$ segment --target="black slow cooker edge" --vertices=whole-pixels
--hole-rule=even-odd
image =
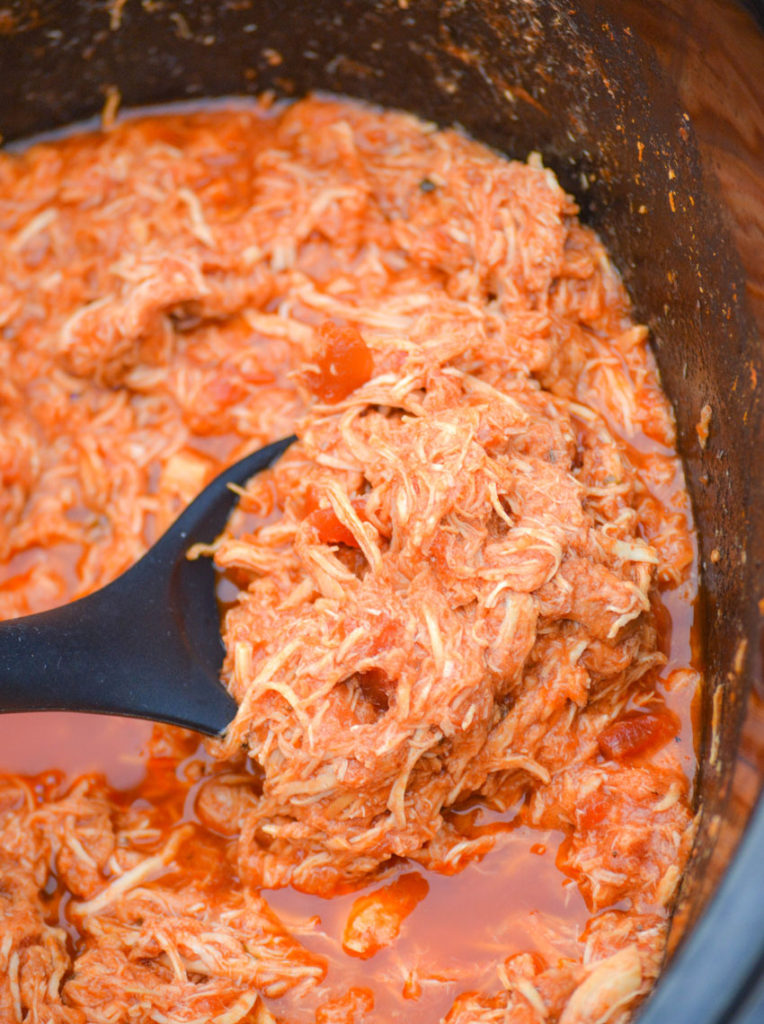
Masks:
[[[606,241],[635,301],[637,314],[649,323],[664,384],[676,407],[678,434],[699,529],[703,572],[702,626],[707,678],[699,786],[704,814],[675,919],[688,929],[706,914],[686,939],[642,1015],[643,1024],[722,1021],[751,980],[764,953],[764,926],[750,920],[750,904],[761,903],[762,884],[756,861],[764,856],[764,809],[751,816],[764,776],[762,655],[764,644],[758,602],[764,591],[764,432],[760,381],[764,381],[762,346],[754,321],[763,270],[749,226],[764,223],[762,191],[751,188],[761,154],[761,90],[754,60],[763,37],[740,6],[727,0],[583,0],[574,4],[560,0],[399,0],[269,3],[260,0],[99,3],[89,0],[14,1],[0,9],[0,132],[10,141],[98,113],[110,88],[118,90],[126,106],[269,89],[286,96],[324,88],[415,111],[442,124],[459,123],[476,137],[520,159],[538,149]],[[723,94],[741,71],[753,39],[754,66],[726,109]],[[718,691],[722,709],[717,758],[712,760],[711,707]],[[701,448],[695,428],[705,404],[713,410],[708,444]],[[725,879],[717,882],[750,820],[749,831]]]

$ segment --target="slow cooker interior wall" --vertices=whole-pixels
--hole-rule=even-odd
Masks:
[[[118,88],[125,106],[268,89],[288,95],[325,88],[412,110],[442,124],[459,123],[475,136],[520,159],[536,148],[580,203],[584,217],[603,233],[643,318],[650,324],[665,386],[675,404],[680,439],[701,536],[704,583],[702,618],[709,681],[707,723],[713,688],[724,687],[720,759],[711,764],[709,730],[704,734],[701,783],[706,813],[684,897],[684,919],[693,921],[705,901],[717,873],[708,869],[714,842],[725,816],[755,644],[740,646],[758,630],[754,597],[762,548],[759,523],[748,521],[757,480],[764,480],[764,456],[757,444],[763,420],[754,376],[764,376],[753,329],[741,304],[737,260],[705,187],[691,124],[649,48],[619,22],[618,3],[527,0],[448,2],[441,0],[338,0],[334,3],[182,2],[93,4],[92,0],[49,0],[35,4],[11,2],[0,18],[0,130],[8,141],[97,114],[110,86]],[[702,450],[694,428],[706,403],[712,410],[709,444]]]

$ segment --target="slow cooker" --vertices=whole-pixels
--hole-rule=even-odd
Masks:
[[[697,798],[701,825],[673,918],[667,968],[639,1016],[640,1024],[753,1024],[764,1019],[764,572],[764,7],[759,3],[716,0],[241,0],[12,0],[0,6],[0,133],[6,143],[94,116],[111,94],[126,107],[268,90],[287,97],[323,89],[413,111],[442,125],[457,124],[478,139],[518,159],[536,149],[580,205],[583,219],[599,230],[626,282],[640,320],[649,324],[665,390],[671,398],[699,535],[702,581],[699,620],[704,642],[705,675]],[[704,408],[710,409],[708,442],[701,444],[697,428]]]

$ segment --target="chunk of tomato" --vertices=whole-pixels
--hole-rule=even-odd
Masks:
[[[318,328],[318,350],[314,359],[315,366],[306,375],[307,385],[320,401],[333,404],[340,401],[369,380],[373,372],[373,361],[371,353],[357,329],[351,326],[339,326],[330,321],[326,321]]]
[[[675,716],[669,710],[655,712],[645,711],[630,711],[604,729],[599,737],[598,742],[601,753],[609,759],[620,760],[636,757],[663,746],[678,733],[678,723]]]
[[[359,547],[357,540],[353,534],[337,517],[332,507],[314,509],[307,517],[305,522],[315,530],[319,541],[326,544],[335,544],[340,543],[355,548]]]
[[[344,951],[348,954],[363,959],[368,959],[393,942],[398,937],[403,921],[427,895],[429,888],[427,881],[417,872],[409,872],[398,877],[393,883],[358,898],[353,904],[344,929],[342,942]]]

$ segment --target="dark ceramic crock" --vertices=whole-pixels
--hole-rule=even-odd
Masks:
[[[97,114],[110,87],[118,89],[125,106],[270,89],[287,96],[322,88],[408,109],[443,124],[458,124],[483,141],[519,159],[538,149],[608,244],[642,319],[651,327],[664,385],[672,400],[699,532],[703,575],[700,614],[707,679],[698,792],[703,818],[675,915],[670,962],[655,992],[642,1009],[639,1024],[755,1024],[764,1018],[764,802],[758,799],[764,779],[764,401],[764,350],[764,20],[760,3],[713,0],[293,0],[279,3],[253,0],[13,0],[0,5],[0,131],[7,142]],[[701,448],[695,428],[704,405],[712,409],[708,444]],[[717,738],[711,734],[714,699],[721,713]]]

